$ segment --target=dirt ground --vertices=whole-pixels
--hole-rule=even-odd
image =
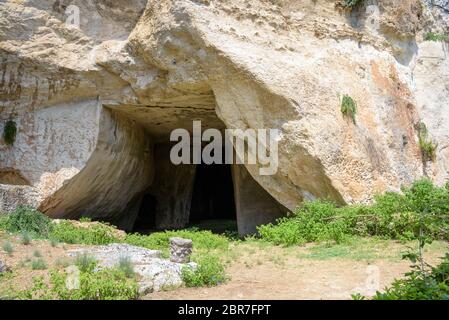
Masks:
[[[379,247],[373,246],[372,250],[379,252],[378,256],[363,255],[348,257],[344,255],[334,257],[330,254],[308,256],[307,252],[314,246],[289,249],[277,248],[265,253],[259,248],[253,253],[242,256],[228,265],[227,272],[232,279],[227,283],[216,287],[206,288],[182,288],[175,291],[157,292],[149,295],[144,299],[166,299],[181,300],[188,299],[271,300],[281,299],[296,300],[336,300],[351,299],[351,294],[360,293],[364,295],[372,296],[377,290],[381,290],[392,283],[395,278],[403,277],[404,273],[410,270],[410,262],[400,259],[405,246],[394,243],[384,244]],[[443,243],[435,243],[426,253],[427,260],[433,263],[437,263],[449,246]]]
[[[217,252],[223,257],[230,280],[225,284],[209,288],[182,288],[150,294],[143,299],[267,299],[351,299],[351,294],[356,293],[371,295],[377,290],[381,290],[409,270],[410,263],[400,258],[407,245],[391,241],[380,241],[369,239],[362,239],[351,244],[330,246],[322,245],[312,245],[285,248],[254,242],[241,242],[233,243],[227,252]],[[34,240],[28,245],[20,244],[20,237],[0,238],[1,243],[8,241],[13,244],[14,252],[10,255],[0,248],[0,259],[13,269],[10,276],[0,278],[0,293],[11,285],[23,289],[31,284],[31,277],[41,275],[46,276],[52,267],[63,267],[68,265],[70,260],[67,256],[67,250],[81,247],[77,245],[56,244],[43,240]],[[436,242],[426,248],[426,260],[434,264],[449,250],[449,244],[442,242]],[[43,258],[47,266],[47,270],[32,270],[32,261]]]

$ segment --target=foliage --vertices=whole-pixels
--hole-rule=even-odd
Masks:
[[[363,3],[363,0],[338,0],[336,4],[338,8],[339,7],[345,9],[351,10],[360,5]]]
[[[429,137],[427,126],[422,122],[419,125],[419,130],[418,134],[419,138],[419,143],[423,158],[424,161],[431,161],[435,159],[437,147],[437,144],[432,141]]]
[[[125,274],[120,270],[116,269],[103,269],[99,271],[87,270],[80,272],[79,285],[78,289],[69,290],[66,285],[67,273],[59,270],[51,270],[49,283],[45,282],[43,277],[35,277],[33,280],[34,284],[31,288],[21,291],[17,294],[17,298],[22,299],[36,299],[47,300],[51,299],[70,300],[123,300],[136,299],[138,296],[138,285],[135,279],[127,278]]]
[[[431,32],[426,34],[425,39],[427,41],[441,42],[445,42],[449,43],[449,35],[436,34]]]
[[[348,95],[344,95],[342,99],[341,106],[341,110],[342,114],[346,116],[351,118],[355,124],[355,118],[357,111],[357,105],[355,101]]]
[[[436,267],[431,267],[430,273],[422,272],[422,269],[417,268],[406,274],[406,278],[395,280],[391,286],[383,293],[378,292],[373,299],[378,300],[449,300],[449,254],[446,254],[441,263]]]
[[[52,229],[53,224],[50,218],[38,211],[30,207],[24,206],[19,206],[16,210],[2,217],[2,222],[0,223],[0,227],[10,232],[17,233],[28,233],[30,236],[44,238],[48,237]]]
[[[87,227],[77,226],[69,221],[62,221],[55,225],[51,234],[50,238],[57,241],[70,244],[102,245],[121,241],[114,236],[115,227],[105,223],[96,223],[92,224]]]
[[[12,244],[10,244],[12,243],[7,241],[3,243],[2,246],[3,251],[9,255],[12,255],[13,251],[14,253],[14,248]]]
[[[377,236],[390,239],[407,240],[418,239],[421,225],[430,239],[449,239],[447,230],[449,218],[445,216],[449,211],[449,184],[444,187],[436,187],[429,179],[423,179],[416,182],[409,188],[403,188],[402,193],[389,192],[375,198],[375,202],[371,205],[353,205],[339,208],[332,203],[320,201],[306,202],[289,217],[279,219],[276,224],[269,224],[258,227],[258,232],[263,239],[278,245],[295,245],[310,242],[333,241],[340,243],[345,241],[352,236]],[[421,212],[425,209],[427,210],[425,215],[421,218]]]
[[[91,256],[86,253],[84,253],[76,255],[75,260],[75,266],[77,266],[81,272],[92,272],[95,268],[97,266],[97,262],[95,258]]]
[[[15,121],[11,120],[7,121],[4,127],[3,134],[3,138],[6,144],[11,146],[12,145],[13,145],[16,139],[17,131],[17,126]]]
[[[119,260],[118,265],[116,266],[118,270],[120,270],[124,273],[126,277],[131,278],[135,276],[135,273],[134,268],[132,262],[130,258],[126,256],[122,256],[124,257],[120,257]]]
[[[32,261],[31,266],[32,269],[35,270],[43,270],[47,269],[47,265],[43,259],[43,258],[40,257]]]
[[[31,238],[30,234],[28,232],[24,231],[23,231],[21,235],[21,239],[20,240],[21,244],[25,245],[29,245],[30,244],[32,239]]]
[[[190,239],[193,241],[194,248],[201,249],[227,249],[229,242],[225,236],[213,234],[211,231],[199,231],[194,228],[190,229],[175,231],[156,232],[149,235],[131,234],[127,235],[126,243],[151,249],[167,249],[169,242],[169,238],[174,237],[180,237]]]
[[[204,255],[199,257],[196,261],[198,265],[197,269],[193,269],[187,266],[182,269],[182,278],[188,288],[190,287],[215,286],[225,282],[229,279],[226,275],[224,267],[220,260],[217,256],[211,255]]]

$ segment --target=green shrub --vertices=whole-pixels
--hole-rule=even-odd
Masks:
[[[405,279],[399,279],[394,281],[390,288],[388,288],[382,293],[378,292],[373,298],[375,300],[449,300],[449,254],[446,254],[441,264],[436,267],[432,267],[430,273],[423,273],[421,270],[417,269],[407,273]]]
[[[131,278],[135,276],[135,274],[134,267],[130,258],[125,256],[121,257],[120,256],[118,264],[116,267],[116,268],[124,273],[126,277]]]
[[[425,39],[426,41],[443,42],[448,42],[449,44],[449,35],[445,35],[432,33],[431,32],[426,34]]]
[[[9,255],[12,255],[13,251],[14,253],[14,248],[12,244],[8,241],[7,241],[3,243],[2,246],[3,251]]]
[[[7,231],[15,233],[21,233],[25,232],[29,233],[32,237],[39,237],[46,238],[50,234],[53,225],[51,219],[45,215],[38,211],[30,207],[24,206],[19,206],[16,210],[5,216],[2,220],[1,227]]]
[[[32,239],[31,238],[30,234],[28,232],[24,231],[23,233],[22,231],[20,242],[22,242],[20,243],[24,245],[28,245],[30,244]]]
[[[418,131],[420,150],[421,148],[422,156],[424,161],[431,161],[435,159],[437,147],[438,147],[437,144],[432,141],[429,137],[427,126],[422,122],[419,125],[419,131]]]
[[[96,223],[86,227],[77,226],[69,221],[62,221],[55,225],[51,233],[50,238],[53,240],[65,243],[72,244],[101,245],[108,244],[121,241],[114,236],[115,227],[105,223]]]
[[[342,114],[346,116],[351,118],[354,123],[355,123],[355,118],[357,111],[357,105],[355,101],[348,95],[345,94],[342,99],[341,106],[341,110]]]
[[[186,286],[189,287],[215,286],[225,282],[229,279],[226,275],[224,267],[219,258],[215,256],[211,255],[206,255],[199,257],[196,261],[198,265],[197,269],[195,270],[187,266],[182,269],[182,278]]]
[[[274,224],[263,225],[258,227],[258,232],[263,239],[278,245],[296,245],[309,242],[332,241],[340,243],[353,236],[377,236],[390,239],[407,240],[413,240],[418,238],[420,231],[420,223],[423,218],[423,231],[432,239],[449,239],[449,220],[445,216],[449,211],[449,187],[436,187],[429,179],[423,179],[416,182],[409,188],[403,188],[402,193],[395,193],[389,192],[375,198],[375,202],[371,205],[355,205],[339,208],[331,203],[320,201],[306,202],[289,217],[280,219]],[[426,213],[421,217],[422,212]]]
[[[34,249],[33,256],[37,258],[42,257],[42,255],[40,251],[36,249],[35,251]]]
[[[194,248],[199,249],[225,249],[229,246],[229,241],[225,236],[213,234],[211,231],[199,231],[196,229],[188,229],[186,230],[158,232],[149,235],[131,234],[127,235],[126,243],[151,249],[161,249],[159,250],[167,249],[169,245],[169,238],[174,237],[180,237],[190,239],[193,241]]]
[[[87,253],[84,253],[76,255],[75,260],[75,264],[79,269],[82,272],[92,272],[95,268],[97,265],[97,260],[93,257],[87,254]]]
[[[66,285],[67,273],[57,270],[51,270],[49,283],[45,282],[43,277],[35,277],[33,286],[27,290],[21,291],[17,294],[17,298],[22,299],[39,299],[46,300],[50,299],[67,300],[129,300],[138,298],[138,285],[135,279],[127,278],[125,274],[121,271],[116,269],[103,269],[96,272],[89,270],[80,273],[79,284],[79,289],[69,290]]]
[[[31,266],[32,269],[35,270],[45,270],[47,269],[47,265],[44,260],[40,257],[32,261]]]
[[[17,126],[15,121],[11,120],[10,120],[8,121],[7,121],[4,127],[3,134],[3,138],[6,144],[9,145],[13,145],[16,139],[17,131]]]

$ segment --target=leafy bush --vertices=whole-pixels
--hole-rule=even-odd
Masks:
[[[158,232],[149,235],[131,234],[127,235],[126,243],[151,249],[164,249],[168,248],[169,242],[169,238],[174,237],[179,237],[191,239],[193,242],[193,246],[198,249],[210,249],[227,248],[229,243],[228,239],[224,236],[214,234],[209,231],[199,231],[196,229],[189,229],[185,230]]]
[[[28,232],[24,231],[23,233],[22,231],[20,242],[22,242],[20,243],[24,245],[28,245],[30,244],[32,239],[31,238],[30,234]]]
[[[124,273],[126,277],[131,278],[135,276],[135,274],[134,267],[130,258],[125,256],[121,257],[119,259],[118,265],[116,266],[118,270],[120,270]]]
[[[33,286],[29,289],[19,292],[16,296],[20,299],[40,299],[45,300],[49,299],[72,300],[126,300],[138,298],[138,285],[135,279],[127,278],[123,272],[117,269],[103,269],[94,273],[93,269],[80,272],[79,285],[79,289],[69,290],[66,285],[67,273],[57,270],[51,270],[49,283],[45,282],[43,277],[35,277]]]
[[[357,112],[357,105],[355,101],[348,95],[344,95],[342,99],[341,106],[341,111],[343,115],[350,117],[353,121],[355,124],[355,116]]]
[[[419,125],[419,143],[423,158],[424,161],[431,161],[435,159],[437,147],[438,147],[437,144],[432,141],[429,137],[427,126],[423,123],[421,122]]]
[[[11,243],[7,241],[2,244],[2,247],[3,251],[9,255],[12,255],[13,251],[14,253],[14,248],[12,244]]]
[[[424,273],[420,270],[416,269],[406,274],[406,278],[395,280],[391,286],[383,293],[378,292],[373,298],[375,300],[449,300],[449,254],[446,254],[441,264],[436,267],[432,267],[430,273]]]
[[[339,243],[353,236],[378,236],[390,239],[413,240],[418,238],[421,224],[423,224],[424,232],[432,239],[449,239],[448,229],[449,225],[448,220],[444,215],[449,212],[449,184],[442,188],[436,187],[429,179],[423,179],[416,182],[409,188],[403,188],[402,193],[395,193],[389,192],[375,198],[375,202],[371,205],[356,205],[339,208],[332,203],[320,201],[307,202],[297,209],[292,216],[278,220],[276,224],[270,224],[258,227],[258,232],[263,239],[279,245],[295,245],[309,242],[332,241]],[[424,212],[423,219],[420,215]]]
[[[224,267],[219,258],[213,255],[205,255],[198,258],[197,262],[198,266],[196,271],[189,267],[184,267],[182,271],[182,278],[186,286],[189,287],[215,286],[220,284],[226,282],[228,279],[226,275]]]
[[[19,206],[15,211],[2,217],[2,222],[0,223],[0,227],[10,232],[17,233],[22,233],[26,232],[35,237],[40,237],[44,238],[48,237],[52,229],[53,224],[50,218],[38,211],[30,207],[24,206]]]
[[[31,266],[32,269],[35,270],[43,270],[47,269],[47,265],[44,260],[40,257],[32,261]]]
[[[76,226],[70,221],[62,221],[55,225],[50,236],[51,239],[70,244],[76,244],[99,245],[108,244],[116,242],[120,242],[121,241],[114,236],[115,227],[105,223],[95,223],[87,227]]]
[[[75,264],[79,269],[82,272],[92,272],[95,268],[97,266],[97,262],[95,258],[91,256],[86,253],[83,253],[75,256]]]
[[[443,42],[448,42],[449,44],[449,35],[445,35],[432,33],[431,32],[426,34],[425,39],[426,41]]]
[[[8,121],[7,121],[4,127],[3,134],[3,138],[6,144],[9,145],[13,145],[16,139],[17,131],[17,126],[15,121],[11,120],[10,120]]]

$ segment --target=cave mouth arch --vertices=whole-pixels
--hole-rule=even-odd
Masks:
[[[146,233],[154,231],[182,229],[193,226],[222,233],[227,228],[237,230],[240,236],[255,233],[258,225],[274,222],[278,218],[286,215],[288,210],[277,202],[249,173],[244,165],[232,164],[173,164],[170,157],[171,150],[176,143],[170,141],[171,132],[176,129],[186,129],[192,137],[193,121],[201,121],[202,131],[212,128],[222,132],[227,128],[215,112],[215,107],[208,109],[168,107],[116,106],[110,108],[117,116],[127,118],[133,122],[131,130],[143,129],[147,136],[148,145],[136,146],[135,153],[145,152],[149,159],[145,166],[150,168],[151,174],[147,178],[147,188],[135,193],[124,206],[126,211],[119,215],[126,223],[125,230]],[[131,196],[132,190],[126,190]],[[132,132],[128,136],[133,137]]]

